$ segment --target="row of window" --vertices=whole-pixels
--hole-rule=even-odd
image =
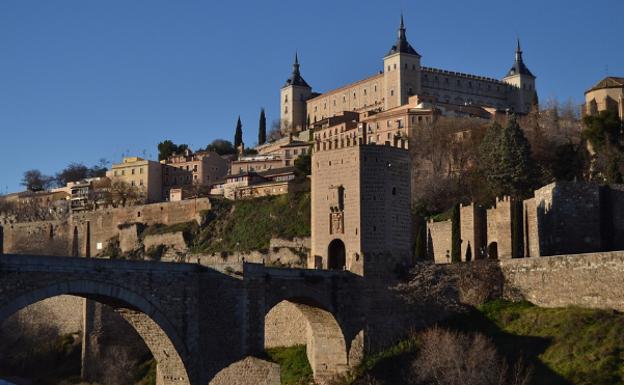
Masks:
[[[387,72],[390,72],[391,70],[395,70],[397,69],[397,65],[395,62],[392,66],[390,65],[387,66]],[[416,70],[417,69],[416,64],[412,64],[411,67],[412,70]],[[404,69],[409,69],[409,65],[406,63],[404,63]]]
[[[113,173],[114,176],[125,176],[125,169],[121,169],[123,170],[114,170]],[[129,170],[131,175],[135,175],[136,173],[137,168],[133,168]],[[138,174],[143,174],[144,170],[143,167],[139,167],[141,168],[138,168]]]

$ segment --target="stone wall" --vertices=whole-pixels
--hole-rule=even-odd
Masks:
[[[609,193],[610,211],[612,213],[613,233],[613,239],[612,248],[615,250],[620,250],[624,249],[624,185],[611,185]]]
[[[138,248],[139,240],[139,229],[137,224],[133,224],[131,225],[124,226],[118,230],[119,246],[122,253],[126,253],[134,251]]]
[[[609,308],[624,312],[624,285],[622,281],[624,274],[624,251],[555,256],[540,258],[525,258],[500,261],[501,270],[505,278],[505,296],[514,299],[523,298],[537,305],[547,307],[576,306],[596,308]]]
[[[497,198],[494,207],[487,209],[487,250],[489,258],[507,259],[512,258],[512,201],[508,196],[501,199]]]
[[[287,301],[283,301],[278,304],[269,311],[265,318],[265,347],[270,348],[283,346],[306,345],[307,322],[300,310],[293,304]]]
[[[193,255],[193,260],[188,262],[198,263],[222,271],[228,267],[241,272],[243,262],[266,264],[267,266],[286,267],[298,268],[305,267],[309,250],[294,250],[291,248],[286,247],[284,248],[272,248],[265,252],[258,251],[240,252],[215,253],[209,254]]]
[[[144,236],[143,244],[146,251],[158,246],[161,245],[165,246],[167,250],[167,253],[174,253],[178,252],[182,253],[186,252],[188,248],[183,232],[172,232],[170,233],[156,234]]]
[[[19,324],[26,323],[35,328],[39,326],[51,326],[57,329],[59,335],[82,332],[83,327],[82,320],[83,320],[82,307],[84,299],[79,297],[64,295],[43,300],[20,310],[9,318],[17,320]]]
[[[162,224],[168,225],[187,222],[195,220],[199,223],[202,211],[211,209],[209,198],[196,199],[173,202],[166,202],[123,208],[101,210],[73,215],[72,222],[79,228],[84,228],[86,223],[89,223],[90,231],[90,247],[91,255],[96,255],[105,247],[107,242],[118,234],[118,227],[123,224],[138,223],[146,225]]]
[[[311,249],[311,237],[306,237],[300,238],[296,237],[292,239],[272,238],[270,240],[269,248],[284,248],[305,249]]]
[[[270,362],[254,357],[248,357],[229,366],[218,373],[212,381],[208,385],[280,385],[280,368],[278,364]]]
[[[452,220],[448,220],[439,222],[429,221],[427,224],[427,253],[430,259],[433,259],[437,263],[451,263],[452,239]]]
[[[538,228],[538,240],[541,256],[599,251],[603,249],[603,243],[601,235],[601,188],[598,184],[565,182],[559,182],[547,185],[535,191],[535,203]]]
[[[167,202],[122,208],[108,209],[73,214],[68,221],[53,221],[18,223],[4,226],[3,243],[4,253],[65,256],[96,256],[105,248],[109,240],[119,235],[120,231],[120,225],[137,223],[147,225],[161,224],[168,225],[192,221],[201,221],[201,212],[210,209],[211,205],[208,198],[202,198],[195,200],[188,200],[176,202]],[[134,240],[130,239],[126,246],[131,247]]]
[[[471,205],[460,205],[460,218],[461,260],[466,262],[469,258],[472,260],[485,258],[486,254],[487,238],[487,224],[486,211],[482,206],[472,203]]]
[[[534,197],[523,201],[524,238],[524,243],[523,248],[525,257],[535,257],[540,256],[538,232],[537,217],[536,202]]]
[[[43,254],[57,256],[65,256],[72,255],[72,245],[73,235],[71,227],[65,221],[42,221],[40,222],[33,222],[9,224],[4,226],[3,237],[3,243],[4,253]]]

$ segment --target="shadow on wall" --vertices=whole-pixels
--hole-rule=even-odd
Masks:
[[[536,191],[536,198],[539,202],[536,208],[537,212],[539,250],[541,256],[586,253],[619,250],[624,249],[624,186],[601,186],[589,183],[559,182]]]

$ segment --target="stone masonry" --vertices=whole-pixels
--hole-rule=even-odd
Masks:
[[[344,372],[351,365],[356,365],[365,347],[384,344],[374,333],[364,335],[364,330],[382,330],[381,325],[374,327],[372,323],[376,318],[363,318],[368,301],[362,278],[349,272],[267,268],[261,265],[245,264],[243,277],[233,277],[202,266],[193,264],[14,255],[0,256],[0,321],[29,305],[45,299],[69,294],[103,303],[120,315],[138,332],[158,363],[158,384],[206,384],[225,368],[247,356],[259,354],[265,350],[265,318],[275,306],[285,301],[295,306],[305,320],[307,332],[306,341],[309,357],[316,379],[320,381]],[[88,317],[85,322],[96,322]]]

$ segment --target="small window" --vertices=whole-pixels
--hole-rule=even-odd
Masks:
[[[141,217],[141,213],[139,210],[137,213],[137,217]]]
[[[392,190],[392,195],[396,195],[396,187],[393,187]]]

